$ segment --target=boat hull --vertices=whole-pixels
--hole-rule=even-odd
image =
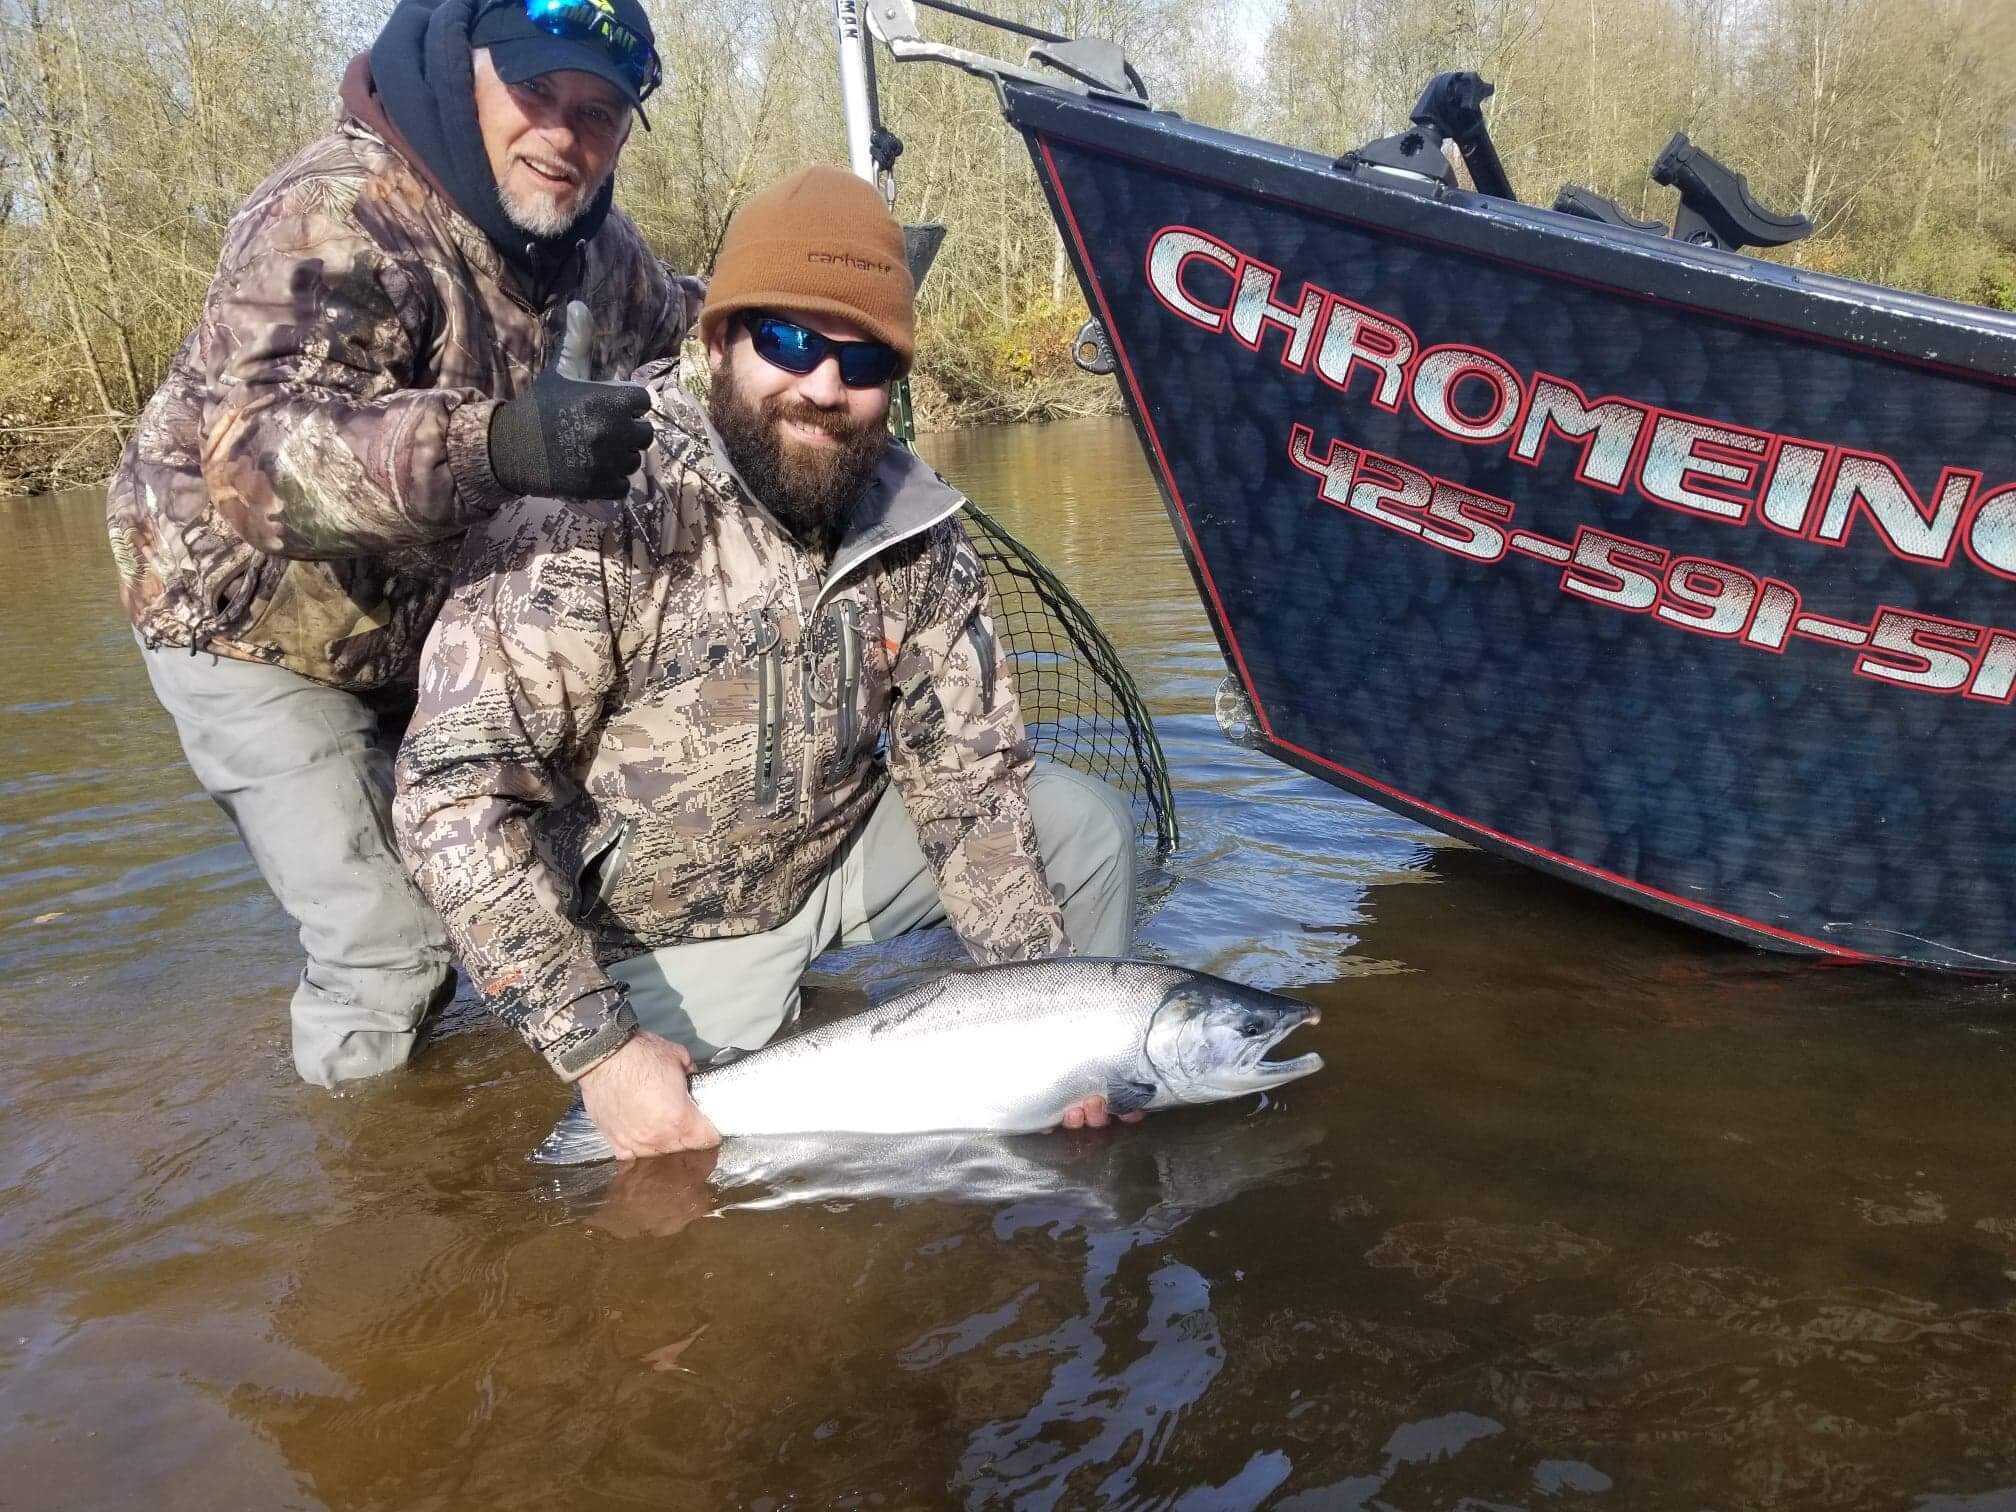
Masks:
[[[1464,195],[1422,197],[1355,179],[1318,158],[1137,111],[1010,84],[1002,95],[1031,152],[1084,288],[1112,343],[1122,388],[1223,650],[1255,708],[1261,738],[1278,757],[1435,827],[1657,910],[1771,948],[1976,970],[2016,970],[2016,810],[2004,797],[2016,733],[2016,320]]]

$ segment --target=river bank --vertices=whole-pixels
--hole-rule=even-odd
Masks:
[[[1056,318],[1036,321],[1036,327],[932,343],[912,376],[912,400],[919,434],[936,434],[987,426],[1038,423],[1121,414],[1121,396],[1111,380],[1079,373],[1069,361],[1069,339],[1081,315],[1066,325]],[[81,422],[60,414],[52,404],[48,422],[29,425],[25,414],[0,412],[0,503],[41,498],[68,490],[103,488],[131,431],[132,415]],[[686,360],[700,361],[700,348],[689,345]]]

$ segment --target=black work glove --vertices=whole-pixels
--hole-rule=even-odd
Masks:
[[[516,495],[573,498],[616,498],[622,496],[654,433],[644,418],[650,403],[647,391],[637,384],[588,381],[592,318],[587,306],[578,300],[568,304],[563,338],[556,356],[523,395],[497,405],[490,422],[488,445],[492,471],[502,486]]]

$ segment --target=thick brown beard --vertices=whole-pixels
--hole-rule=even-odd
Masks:
[[[832,555],[856,500],[868,483],[888,446],[888,434],[881,421],[858,423],[845,416],[778,393],[753,404],[726,373],[718,374],[709,397],[709,413],[731,461],[742,480],[801,544]],[[829,448],[809,449],[782,436],[781,425],[791,419],[833,435],[838,444]]]

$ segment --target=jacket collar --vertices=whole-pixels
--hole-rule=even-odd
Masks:
[[[824,600],[839,583],[861,566],[895,546],[916,537],[956,514],[966,501],[906,445],[892,438],[872,480],[857,500],[831,566],[809,614],[815,619]]]
[[[425,157],[410,144],[384,107],[374,85],[369,51],[353,55],[339,85],[339,99],[344,111],[390,147],[439,199],[460,214],[453,195],[435,174]]]

